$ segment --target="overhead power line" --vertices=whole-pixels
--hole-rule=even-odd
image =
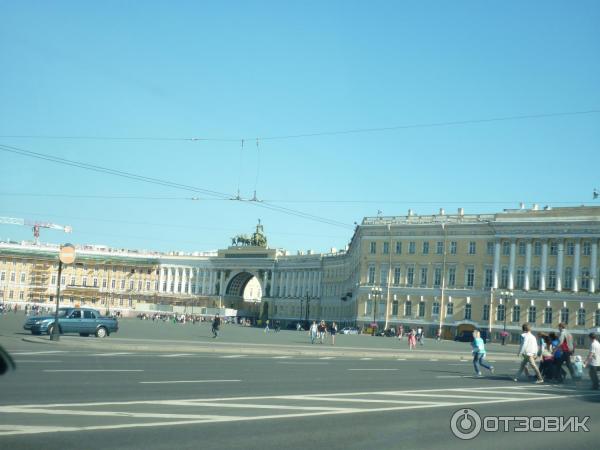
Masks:
[[[105,167],[58,157],[2,144],[0,144],[0,151],[8,152],[24,156],[88,170],[120,177],[133,180],[197,193],[201,193],[219,199],[226,200],[243,201],[262,208],[298,217],[315,221],[334,226],[352,229],[351,225],[334,220],[325,218],[295,210],[265,203],[255,200],[244,200],[239,197],[233,197],[229,194],[203,188],[173,182],[157,178],[144,176],[128,172],[112,169]]]
[[[328,136],[395,131],[407,129],[445,127],[500,122],[539,119],[559,117],[588,115],[600,113],[600,109],[591,109],[589,110],[517,115],[496,117],[421,123],[390,126],[357,128],[342,130],[330,130],[282,135],[262,136],[222,137],[203,137],[202,135],[189,137],[163,137],[141,136],[128,137],[120,136],[61,135],[0,135],[0,138],[24,139],[84,140],[112,141],[178,141],[199,142],[203,141],[210,142],[239,142],[253,139],[264,140],[277,140],[307,138]]]

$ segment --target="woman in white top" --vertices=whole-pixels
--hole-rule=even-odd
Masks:
[[[600,343],[595,333],[589,333],[590,343],[590,347],[588,356],[585,362],[585,366],[588,367],[590,377],[592,381],[592,389],[597,390],[599,389],[598,371],[600,371]]]

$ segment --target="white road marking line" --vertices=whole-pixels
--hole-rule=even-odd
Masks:
[[[249,356],[247,355],[228,355],[224,356],[220,356],[220,358],[241,358]]]
[[[272,357],[272,359],[289,359],[293,357],[291,356],[276,356]]]
[[[511,395],[553,395],[539,392],[523,392],[513,391],[508,393]],[[493,390],[489,389],[491,390],[486,390],[485,393],[500,394],[509,394],[505,391],[499,390]],[[470,389],[459,389],[458,392],[472,392],[472,390]]]
[[[439,361],[439,359],[429,359],[430,362]]]
[[[280,361],[282,362],[277,362],[278,364],[295,365],[321,365],[330,364],[327,362],[319,362],[313,361],[315,362],[308,361],[304,362],[296,361],[298,362],[284,361]]]
[[[33,414],[56,415],[96,416],[119,417],[155,418],[182,418],[195,419],[204,418],[223,417],[219,416],[202,414],[182,414],[160,413],[144,413],[116,411],[96,411],[72,410],[38,409],[34,409],[14,407],[5,408],[0,406],[0,411],[7,413],[22,413]]]
[[[43,372],[143,372],[143,369],[44,369]]]
[[[26,352],[14,352],[10,353],[14,356],[15,355],[36,355],[41,354],[39,355],[45,354],[64,353],[66,353],[66,351],[61,351],[55,350],[57,351],[46,351]]]
[[[404,358],[398,358],[397,361],[405,361],[408,359]]]
[[[348,371],[396,371],[400,369],[392,368],[349,368]]]
[[[360,360],[372,360],[372,358],[364,357],[366,358],[360,358]]]
[[[127,352],[114,352],[112,353],[99,353],[88,355],[91,356],[117,356],[126,355],[130,355],[133,353]]]
[[[336,358],[332,356],[328,356],[326,357],[321,357],[318,359],[323,360],[330,360]]]
[[[435,405],[448,402],[432,401],[406,400],[390,400],[368,399],[344,398],[330,398],[324,397],[302,396],[295,396],[286,396],[286,399],[295,400],[315,401],[330,402],[338,402],[361,403],[378,403],[401,404],[426,404],[428,405],[435,404]]]
[[[466,395],[454,394],[434,393],[430,394],[410,393],[397,393],[395,394],[391,394],[389,395],[408,397],[427,397],[438,398],[442,397],[462,399],[485,399],[496,400],[511,399],[515,400],[519,398],[505,397],[484,396]],[[519,397],[522,399],[524,397]]]
[[[58,360],[14,360],[15,363],[62,363],[62,361]]]
[[[242,381],[238,379],[236,380],[231,379],[233,380],[191,380],[157,381],[141,381],[138,383],[143,384],[166,384],[187,383],[209,383],[232,382],[240,382]]]
[[[194,356],[193,354],[185,353],[181,353],[177,354],[173,354],[159,355],[159,357],[170,358],[180,357],[187,356]]]
[[[446,403],[428,404],[424,404],[363,409],[334,410],[276,415],[234,417],[222,416],[215,416],[211,419],[206,419],[171,421],[166,421],[122,424],[110,425],[74,427],[35,427],[26,429],[20,426],[16,426],[8,425],[8,427],[19,427],[19,430],[5,431],[0,431],[0,435],[34,434],[48,432],[88,431],[95,430],[106,430],[149,427],[187,425],[209,423],[282,419],[343,414],[348,414],[381,412],[433,408],[441,407],[485,404],[506,403],[518,401],[538,401],[547,399],[547,397],[537,397],[526,399],[511,399],[459,402],[450,404]],[[581,396],[579,395],[571,395],[569,396],[561,396],[561,398]],[[6,425],[1,429],[5,429]]]

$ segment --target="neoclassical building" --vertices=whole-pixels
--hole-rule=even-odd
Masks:
[[[253,238],[216,252],[183,254],[143,253],[87,246],[77,248],[77,262],[63,271],[61,301],[135,310],[167,308],[173,305],[188,307],[226,307],[238,310],[240,315],[279,320],[285,324],[305,320],[321,319],[362,326],[376,323],[380,327],[423,327],[431,335],[440,329],[447,338],[464,329],[481,328],[496,336],[506,329],[510,339],[517,339],[522,322],[531,322],[537,330],[552,331],[561,320],[581,339],[592,329],[600,327],[600,294],[598,288],[598,247],[600,235],[600,207],[525,208],[491,214],[465,214],[461,208],[456,214],[416,215],[411,212],[404,216],[384,217],[366,217],[357,227],[345,251],[326,254],[288,254],[284,251],[268,248],[260,223]],[[51,302],[55,300],[58,246],[0,243],[0,300],[7,302]]]

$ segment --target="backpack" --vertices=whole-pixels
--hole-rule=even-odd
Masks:
[[[571,334],[567,333],[564,340],[560,346],[561,351],[564,352],[570,352],[570,353],[574,352],[575,348],[574,342]],[[569,346],[569,340],[571,344],[571,349]]]

